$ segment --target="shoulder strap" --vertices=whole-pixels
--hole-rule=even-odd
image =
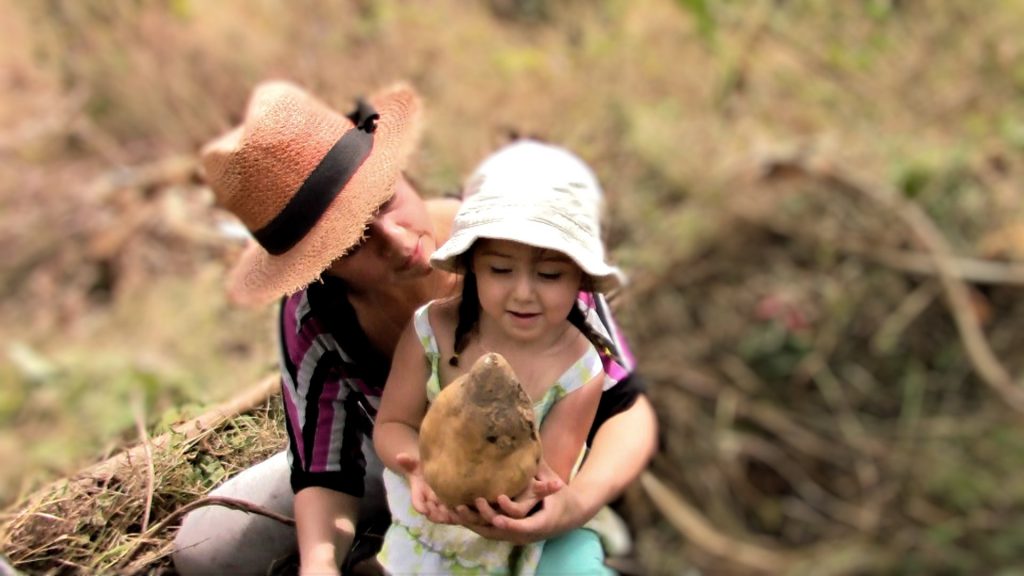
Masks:
[[[417,309],[414,315],[414,328],[422,346],[427,354],[439,354],[439,348],[429,320],[429,310],[431,303],[429,302]]]
[[[556,382],[556,385],[561,387],[565,393],[571,392],[581,387],[603,372],[603,361],[597,349],[592,345],[588,345],[586,350],[566,371]]]

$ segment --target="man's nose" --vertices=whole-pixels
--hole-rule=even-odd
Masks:
[[[368,232],[372,239],[376,240],[382,252],[387,252],[396,250],[401,248],[402,241],[405,229],[398,221],[386,214],[377,217],[370,223]]]

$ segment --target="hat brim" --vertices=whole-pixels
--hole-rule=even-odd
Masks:
[[[323,271],[360,241],[368,224],[372,221],[377,209],[393,196],[395,183],[413,151],[421,128],[421,105],[417,94],[407,85],[398,85],[373,95],[369,100],[380,116],[375,133],[372,151],[342,191],[306,236],[287,252],[276,256],[270,254],[252,239],[229,275],[227,285],[228,296],[236,303],[252,306],[266,304],[284,295],[296,292],[319,278]]]
[[[459,230],[430,257],[431,264],[438,269],[456,273],[465,273],[460,267],[460,260],[477,240],[484,239],[506,240],[523,243],[523,238],[529,238],[528,245],[560,252],[571,258],[595,283],[594,289],[599,292],[608,293],[625,285],[625,275],[617,268],[606,263],[593,255],[592,251],[577,248],[578,242],[568,238],[546,223],[532,220],[518,220],[513,223],[508,221],[492,221]]]

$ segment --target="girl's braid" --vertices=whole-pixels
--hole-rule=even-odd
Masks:
[[[479,321],[480,309],[480,304],[477,289],[477,284],[474,272],[467,266],[463,281],[462,293],[458,309],[458,321],[455,333],[453,354],[449,360],[449,366],[458,366],[459,354],[468,346],[468,337],[475,329]]]

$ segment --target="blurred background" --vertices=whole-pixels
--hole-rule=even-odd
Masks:
[[[638,574],[1024,574],[1024,333],[1024,264],[1024,156],[1024,2],[959,0],[479,0],[381,1],[0,0],[0,460],[0,551],[24,571],[166,573],[168,529],[146,530],[248,463],[284,446],[274,398],[223,423],[210,435],[180,439],[170,428],[244,392],[275,370],[274,307],[246,311],[225,302],[223,279],[241,246],[196,173],[196,149],[240,120],[252,86],[268,78],[291,78],[344,112],[355,98],[397,80],[409,80],[424,96],[428,125],[409,173],[433,196],[449,191],[511,131],[538,136],[573,149],[597,171],[609,197],[607,245],[632,282],[615,304],[658,408],[663,450],[618,507],[635,535],[629,568]],[[109,477],[83,487],[62,481],[150,437],[173,440],[147,456],[139,478]]]

